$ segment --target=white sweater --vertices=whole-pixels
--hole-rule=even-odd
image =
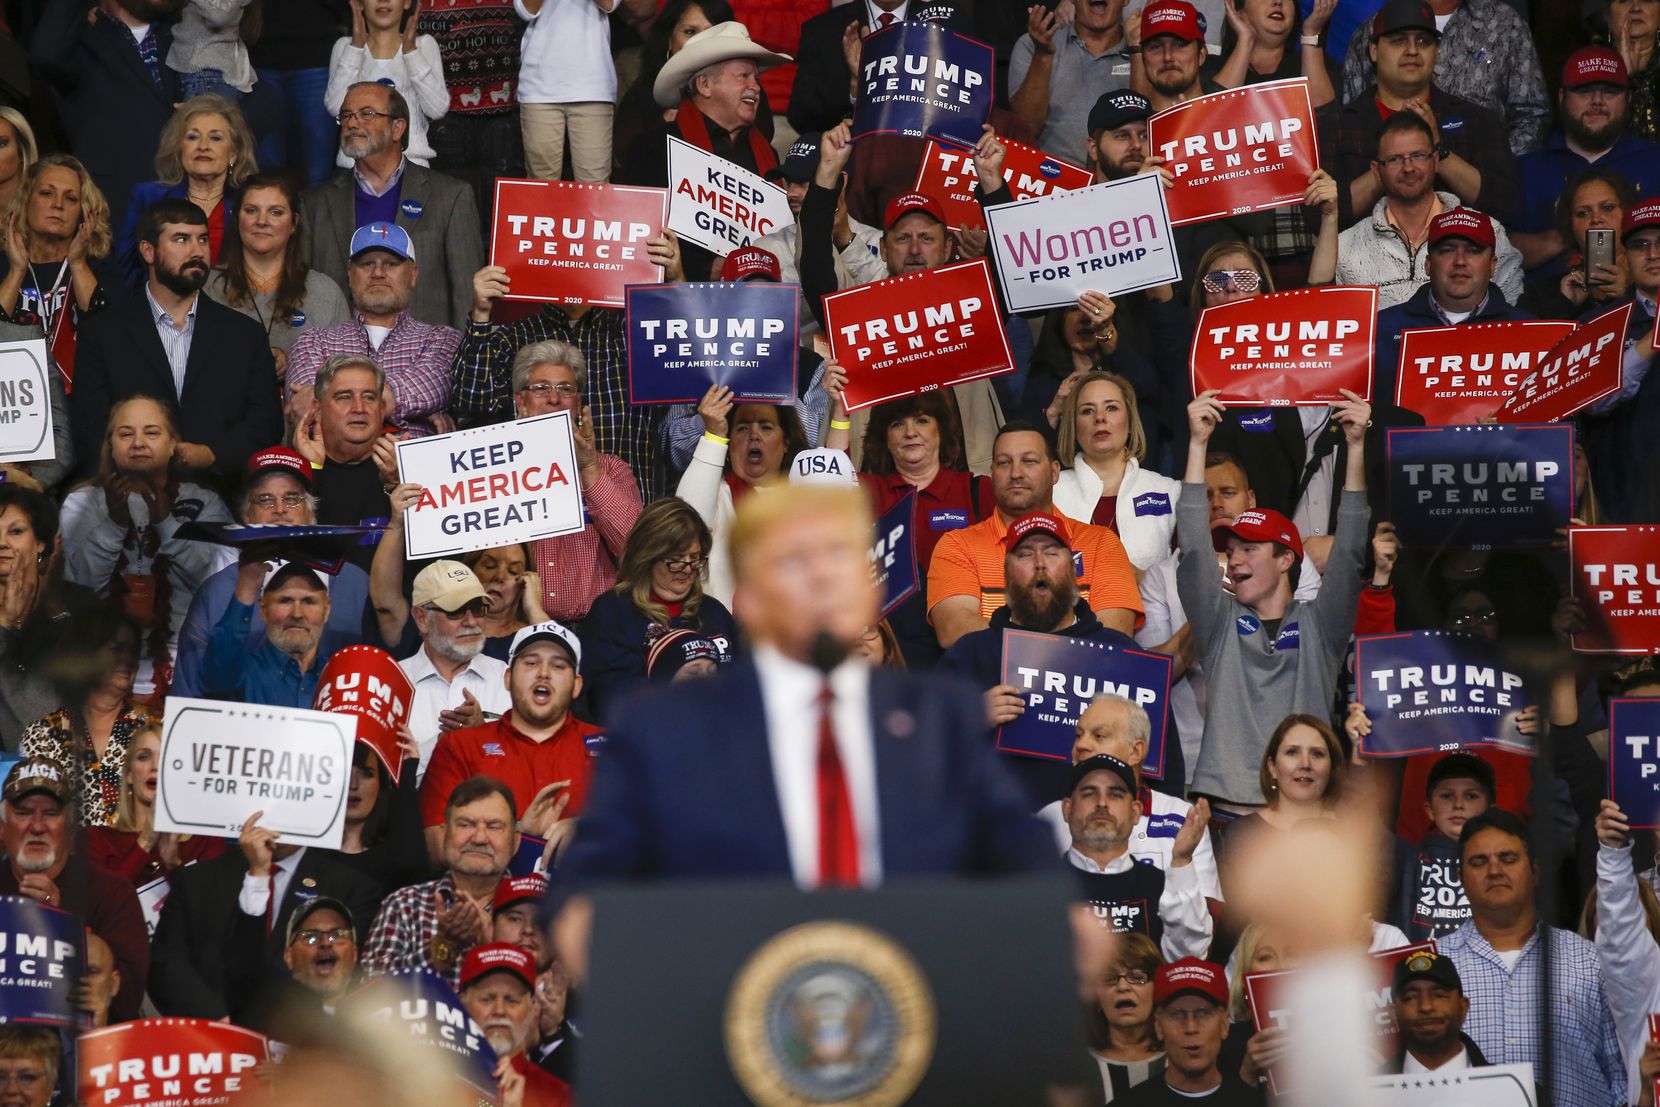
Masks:
[[[1171,555],[1175,523],[1175,507],[1181,491],[1180,482],[1143,468],[1133,459],[1128,459],[1118,492],[1115,512],[1118,534],[1129,559],[1137,570],[1143,570]],[[1102,480],[1079,453],[1073,460],[1072,467],[1062,471],[1052,493],[1055,506],[1061,513],[1077,521],[1089,523],[1103,492]]]
[[[1599,844],[1596,858],[1598,925],[1594,941],[1602,962],[1602,982],[1628,1073],[1628,1102],[1637,1104],[1641,1089],[1639,1063],[1648,1038],[1647,1015],[1660,1011],[1660,947],[1651,934],[1639,896],[1630,847],[1618,849]]]
[[[724,478],[728,446],[703,436],[698,441],[691,459],[676,489],[676,495],[694,508],[711,532],[713,548],[709,551],[709,575],[702,592],[730,608],[734,584],[734,575],[727,549],[727,537],[735,517],[735,506],[731,490]]]

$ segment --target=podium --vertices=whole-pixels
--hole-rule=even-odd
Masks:
[[[596,888],[578,1080],[584,1107],[709,1104],[772,1107],[819,1104],[1015,1107],[1046,1104],[1047,1085],[1082,1085],[1100,1102],[1099,1076],[1084,1044],[1066,910],[1072,886],[1058,875],[999,879],[916,878],[895,880],[874,891],[801,892],[791,884],[691,881]]]

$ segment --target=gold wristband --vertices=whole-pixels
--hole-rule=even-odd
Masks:
[[[722,445],[729,445],[729,438],[718,435],[711,431],[706,431],[704,437],[707,439]]]
[[[851,421],[831,419],[829,423],[830,428],[834,430],[849,430],[851,426]]]

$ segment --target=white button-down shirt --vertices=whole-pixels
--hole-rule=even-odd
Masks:
[[[1470,1067],[1467,1048],[1461,1048],[1456,1055],[1434,1069],[1427,1067],[1409,1051],[1404,1054],[1402,1069],[1403,1074],[1462,1071]]]
[[[260,877],[245,873],[244,884],[238,896],[239,906],[246,915],[264,916],[271,902],[272,889],[269,880],[270,876],[275,878],[275,899],[279,912],[289,886],[305,852],[305,846],[285,858],[273,860],[272,873],[267,877]]]
[[[418,774],[423,778],[440,734],[439,714],[443,711],[460,707],[464,701],[464,691],[470,691],[485,712],[503,715],[511,709],[511,700],[505,685],[506,664],[481,652],[450,681],[446,681],[435,668],[425,645],[413,655],[397,663],[414,688],[409,727],[420,748]]]
[[[754,656],[761,684],[769,750],[794,879],[801,888],[810,889],[819,885],[819,817],[818,798],[819,694],[826,679],[816,668],[788,659],[772,647],[758,646]],[[832,725],[850,796],[858,847],[861,884],[869,888],[881,883],[880,828],[875,773],[875,755],[869,696],[869,669],[861,662],[848,661],[833,669],[828,678],[833,695]]]
[[[156,329],[172,373],[176,398],[181,398],[192,342],[201,293],[195,295],[187,312],[185,326],[181,329],[177,327],[171,314],[157,303],[146,282],[144,289]]]
[[[881,17],[884,13],[881,8],[870,0],[865,0],[867,24],[870,29],[877,29],[882,26]],[[902,22],[906,19],[909,5],[908,0],[892,10],[890,14],[895,17],[895,21]]]

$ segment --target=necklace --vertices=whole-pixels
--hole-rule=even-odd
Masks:
[[[41,281],[33,262],[28,263],[29,276],[39,296],[39,312],[44,336],[49,346],[53,341],[57,324],[61,322],[62,317],[54,301],[58,286],[62,281],[67,270],[68,260],[66,256],[60,263],[59,269],[49,286]]]

